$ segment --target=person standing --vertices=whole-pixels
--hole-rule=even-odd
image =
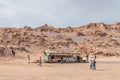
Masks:
[[[89,62],[89,55],[86,51],[86,59],[87,61],[85,62]]]
[[[15,52],[12,48],[12,54],[14,58],[15,56]]]
[[[63,64],[63,57],[61,57],[61,64]]]
[[[96,59],[95,61],[94,59],[92,63],[94,64],[92,64],[93,66],[93,70],[96,70]]]
[[[89,63],[90,70],[92,70],[93,66],[93,63],[91,59]]]
[[[39,59],[39,63],[38,66],[42,66],[42,60],[40,55]]]
[[[28,63],[29,65],[30,63],[30,55],[27,55]]]

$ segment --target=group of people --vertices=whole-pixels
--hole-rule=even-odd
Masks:
[[[90,62],[89,63],[90,70],[96,70],[96,54],[93,54],[90,58],[90,56],[86,51],[86,57],[85,55],[86,59],[86,62]]]
[[[89,59],[89,54],[86,53],[87,62],[89,62],[89,66],[90,70],[96,70],[96,55],[94,54],[95,55],[91,58],[93,59]],[[38,62],[38,66],[42,66],[42,60],[40,55]],[[30,63],[30,55],[27,55],[28,63],[29,65]],[[61,56],[61,64],[63,64],[63,58]]]
[[[93,59],[90,59],[89,64],[90,62],[90,70],[96,70],[96,56],[95,53]]]
[[[91,57],[93,58],[89,60],[89,64],[90,70],[96,70],[96,55],[94,53],[94,57]],[[38,62],[38,66],[42,66],[42,60],[40,55]],[[31,61],[30,55],[27,55],[28,64],[30,64],[30,59]],[[14,58],[15,56],[15,52],[12,48],[12,54]],[[86,53],[87,62],[88,60],[89,56],[88,58],[89,54]],[[61,58],[61,64],[63,64],[63,58]]]
[[[96,70],[96,60],[90,60],[89,64],[90,62],[90,70]]]

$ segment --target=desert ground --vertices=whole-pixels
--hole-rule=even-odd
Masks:
[[[89,70],[89,63],[63,63],[65,64],[57,63],[42,63],[42,64],[41,68],[37,63],[32,63],[28,64],[27,61],[26,54],[24,55],[17,55],[16,58],[6,58],[0,59],[0,80],[119,80],[120,78],[120,69],[119,71],[120,65],[120,61],[119,57],[114,57],[104,58],[104,59],[100,57],[98,58],[97,59],[97,69],[95,71],[91,70]],[[31,54],[31,62],[35,61],[37,59],[38,55],[42,55],[41,54],[37,54],[35,55]]]
[[[9,28],[0,28],[0,80],[120,80],[120,28],[120,23],[109,24],[101,23],[91,23],[83,26],[73,27],[69,26],[65,28],[59,28],[45,24],[45,25],[36,28],[32,28],[28,26],[26,26],[23,28],[15,28],[17,27]],[[63,52],[69,53],[69,52],[73,53],[77,53],[80,52],[82,56],[85,56],[85,53],[89,53],[91,55],[95,54],[100,56],[97,56],[97,68],[95,71],[91,70],[89,70],[89,63],[66,63],[62,64],[58,63],[43,63],[41,67],[36,63],[32,63],[34,62],[38,60],[41,55],[44,60],[42,52],[46,50],[54,50],[59,52],[60,49]],[[29,64],[28,64],[26,55],[27,56],[29,54],[31,58],[31,63]],[[12,48],[16,52],[16,56],[13,58],[11,52]]]

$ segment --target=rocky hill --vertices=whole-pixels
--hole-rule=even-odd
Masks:
[[[120,23],[110,24],[108,25],[104,23],[91,23],[89,24],[84,26],[74,27],[69,27],[71,26],[64,28],[56,28],[52,26],[50,26],[46,24],[42,26],[36,28],[32,28],[28,26],[26,26],[23,28],[0,28],[0,46],[4,48],[0,48],[0,49],[4,49],[5,47],[6,46],[14,46],[24,49],[22,48],[33,49],[37,49],[41,50],[50,49],[58,49],[76,51],[80,51],[82,46],[83,48],[87,50],[86,51],[90,53],[94,53],[105,56],[119,56],[120,50],[119,51],[120,45]]]

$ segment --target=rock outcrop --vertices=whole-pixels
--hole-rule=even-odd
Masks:
[[[76,27],[69,27],[71,26],[64,28],[56,28],[52,26],[50,26],[46,24],[40,27],[34,28],[28,27],[30,26],[26,26],[23,28],[0,28],[0,45],[8,45],[6,46],[12,45],[20,47],[28,48],[45,49],[67,49],[76,50],[79,46],[80,45],[85,45],[88,49],[89,47],[89,53],[91,48],[92,50],[92,47],[97,47],[95,48],[102,49],[106,48],[108,49],[112,48],[116,49],[119,48],[120,44],[120,23],[118,23],[107,25],[104,23],[91,23],[89,24],[84,26]],[[117,53],[114,49],[111,53],[107,51],[105,52],[100,50],[100,51],[95,54],[111,55],[113,54],[116,56],[120,53],[118,49]],[[4,48],[0,48],[0,55],[3,55]]]

